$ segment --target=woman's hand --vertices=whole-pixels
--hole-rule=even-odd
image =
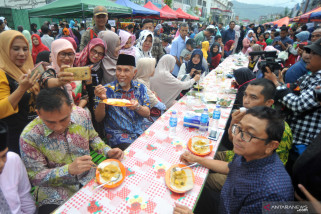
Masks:
[[[25,74],[20,77],[19,80],[19,85],[18,89],[24,92],[33,87],[35,83],[36,83],[40,76],[38,73],[38,71],[37,71],[33,74],[32,78],[30,72],[29,74]]]
[[[64,86],[64,85],[69,83],[73,81],[74,81],[73,74],[73,73],[68,72],[64,72],[65,67],[66,68],[67,68],[71,67],[67,65],[63,65],[62,67],[61,65],[60,71],[57,76],[58,76],[58,81],[60,86]]]
[[[107,91],[105,87],[101,85],[97,85],[99,86],[96,86],[95,91],[94,89],[95,96],[99,97],[101,100],[107,99],[106,92]]]
[[[191,78],[192,77],[196,70],[195,68],[192,68],[190,74]]]

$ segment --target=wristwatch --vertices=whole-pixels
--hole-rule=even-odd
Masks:
[[[139,111],[140,110],[142,106],[139,104],[138,104],[137,108],[133,111]]]

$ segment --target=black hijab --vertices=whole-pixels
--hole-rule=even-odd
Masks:
[[[40,52],[37,56],[36,60],[36,64],[42,61],[44,62],[48,62],[49,64],[49,60],[50,52],[48,51],[44,51]]]
[[[233,76],[234,74],[235,79],[238,84],[239,85],[238,90],[236,97],[235,104],[238,105],[243,106],[243,95],[246,88],[250,81],[254,80],[255,78],[255,76],[253,72],[249,69],[245,67],[246,68],[241,68],[233,71]]]
[[[219,54],[220,54],[219,50],[220,46],[220,44],[216,42],[214,42],[210,48],[209,53],[209,55],[207,59],[207,60],[210,64],[212,60],[212,57],[214,57],[218,55]],[[218,47],[218,51],[215,53],[214,54],[213,49],[216,45]]]

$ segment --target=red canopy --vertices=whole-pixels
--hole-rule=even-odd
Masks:
[[[185,19],[189,19],[189,16],[184,15],[180,14],[173,10],[167,5],[165,5],[162,9],[162,11],[168,12],[169,13],[174,14],[178,17],[177,18]]]
[[[151,2],[149,1],[143,6],[146,8],[160,12],[160,18],[165,19],[177,19],[177,18],[176,14],[169,13],[164,11],[160,9]]]
[[[284,17],[284,18],[277,20],[273,22],[274,26],[276,23],[280,28],[284,23],[287,27],[289,23],[289,17]]]
[[[191,15],[185,12],[180,8],[179,7],[176,11],[176,13],[190,17],[187,19],[199,20],[199,18]]]

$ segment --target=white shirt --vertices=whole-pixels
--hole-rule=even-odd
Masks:
[[[54,40],[54,38],[49,36],[48,34],[44,34],[41,38],[42,43],[49,48],[50,52],[51,50],[51,44]]]
[[[21,159],[16,153],[12,152],[7,152],[7,161],[3,170],[0,176],[0,187],[2,191],[13,214],[31,214],[35,213],[36,208],[35,203],[30,193],[31,188],[26,169]]]

